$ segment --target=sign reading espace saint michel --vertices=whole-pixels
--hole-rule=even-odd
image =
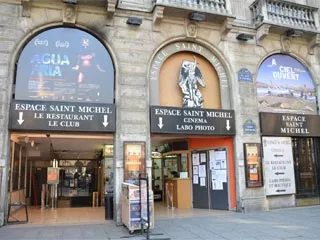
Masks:
[[[194,108],[180,108],[172,107],[154,106],[150,106],[151,130],[152,133],[178,133],[202,135],[235,135],[235,125],[234,110],[225,110]]]
[[[115,108],[113,104],[89,103],[62,102],[44,101],[35,101],[13,100],[11,104],[10,123],[10,130],[30,130],[53,131],[68,131],[91,132],[115,132]]]

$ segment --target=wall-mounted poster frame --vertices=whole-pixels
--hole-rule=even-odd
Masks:
[[[139,174],[141,174],[141,176],[145,176],[145,168],[146,162],[145,155],[145,142],[124,141],[124,182],[132,183],[134,184],[138,184],[139,178]]]
[[[258,187],[262,187],[263,185],[262,169],[261,158],[261,144],[259,143],[244,143],[244,150],[245,156],[244,160],[245,162],[245,166],[246,186],[249,188]]]

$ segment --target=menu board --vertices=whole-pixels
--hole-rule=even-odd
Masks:
[[[109,53],[105,47],[98,39],[86,32],[75,28],[57,27],[43,32],[37,35],[27,43],[23,50],[17,63],[16,82],[15,99],[22,100],[35,100],[79,102],[114,103],[114,69],[112,60]]]

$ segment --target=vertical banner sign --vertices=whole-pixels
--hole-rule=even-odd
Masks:
[[[295,194],[295,182],[293,160],[292,145],[290,137],[263,137],[264,167],[265,183],[265,187],[266,195],[274,195]]]

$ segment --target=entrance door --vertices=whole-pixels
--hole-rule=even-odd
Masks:
[[[192,153],[193,177],[193,208],[212,209],[229,210],[228,199],[228,192],[227,169],[227,149],[217,149],[215,150],[203,151],[199,151]]]
[[[207,152],[205,151],[198,151],[200,152],[196,152],[192,153],[193,179],[193,208],[209,209],[209,196],[208,192],[209,186],[208,187],[207,168]]]
[[[319,154],[320,142],[318,138],[292,138],[295,169],[296,191],[296,195],[298,199],[311,198],[317,199],[319,196],[319,177],[320,167],[318,159]],[[319,203],[319,200],[316,201]]]
[[[209,150],[209,157],[210,161],[209,162],[210,166],[209,170],[210,190],[209,188],[210,196],[210,208],[212,209],[229,210],[228,203],[228,192],[227,169],[227,149],[217,149],[215,150]]]

